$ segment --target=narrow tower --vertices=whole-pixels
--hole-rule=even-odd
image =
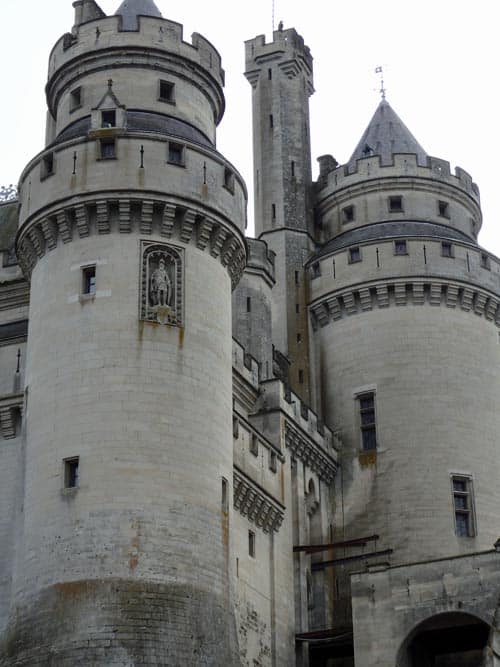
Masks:
[[[294,29],[274,31],[273,42],[266,44],[263,35],[246,42],[246,76],[253,89],[254,187],[256,237],[265,241],[276,256],[276,286],[273,292],[273,338],[280,352],[288,356],[290,363],[290,382],[293,389],[305,400],[309,400],[309,377],[306,285],[303,278],[303,267],[314,246],[312,242],[311,167],[309,125],[309,97],[313,92],[312,57],[308,48]]]
[[[99,665],[175,664],[238,665],[229,583],[228,513],[221,500],[232,477],[231,286],[236,284],[245,264],[244,224],[247,192],[239,175],[215,149],[215,130],[224,110],[223,73],[218,52],[201,35],[193,34],[192,43],[183,42],[182,25],[163,19],[153,0],[125,0],[115,16],[106,17],[93,0],[76,1],[76,26],[55,45],[49,60],[47,148],[28,164],[20,179],[20,223],[16,249],[26,275],[31,277],[31,303],[28,360],[23,524],[18,538],[10,625],[0,659],[2,665],[88,664]]]

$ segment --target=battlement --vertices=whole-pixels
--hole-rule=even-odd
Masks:
[[[224,86],[225,77],[220,55],[214,46],[200,34],[194,32],[191,43],[184,41],[182,24],[158,17],[142,16],[138,17],[138,31],[122,30],[122,18],[118,16],[108,16],[74,26],[73,31],[62,36],[55,45],[50,54],[48,78],[49,82],[61,67],[78,57],[94,55],[98,52],[110,49],[133,48],[162,51],[177,55],[206,70],[220,86]]]
[[[478,186],[473,182],[471,175],[458,166],[452,174],[450,162],[434,157],[428,157],[426,166],[420,164],[416,154],[395,154],[391,165],[382,165],[380,156],[376,155],[356,160],[355,165],[347,164],[334,168],[335,160],[331,160],[326,163],[332,166],[331,172],[325,169],[325,162],[323,158],[323,168],[317,183],[319,188],[319,199],[322,199],[330,194],[366,181],[384,178],[391,178],[412,177],[438,181],[460,189],[468,194],[479,206],[480,202],[480,195]]]
[[[265,35],[260,35],[245,42],[245,54],[246,70],[245,75],[252,85],[256,83],[262,66],[273,61],[280,61],[280,65],[288,77],[293,78],[300,69],[309,77],[312,92],[313,59],[309,47],[305,45],[304,40],[295,29],[273,31],[273,42],[266,43]]]
[[[273,285],[275,281],[275,253],[268,248],[267,244],[263,241],[251,238],[246,239],[248,249],[247,270],[254,272],[264,272]]]

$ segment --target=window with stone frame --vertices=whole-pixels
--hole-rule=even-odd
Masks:
[[[407,242],[406,240],[399,240],[399,239],[394,241],[394,254],[397,255],[407,255],[408,253]]]
[[[359,420],[361,436],[361,447],[363,451],[377,450],[376,418],[375,403],[375,392],[367,392],[357,396],[359,407]]]
[[[475,524],[472,477],[463,475],[452,475],[452,487],[455,527],[455,534],[459,537],[474,537],[476,533]]]
[[[390,196],[388,200],[389,212],[403,212],[403,197],[398,195],[393,195],[395,196]]]

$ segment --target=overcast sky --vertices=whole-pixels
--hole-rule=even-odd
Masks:
[[[377,66],[384,65],[387,99],[429,154],[445,159],[469,171],[481,189],[484,220],[480,243],[500,256],[500,186],[496,175],[497,125],[500,114],[500,97],[496,88],[498,79],[498,3],[494,0],[422,0],[413,3],[406,0],[347,0],[343,2],[275,0],[276,23],[282,18],[286,27],[296,27],[310,47],[314,58],[316,92],[311,99],[311,125],[313,169],[317,175],[316,157],[331,152],[340,163],[348,160],[379,102]],[[16,182],[25,163],[43,147],[45,116],[44,88],[48,55],[55,41],[73,26],[72,0],[0,0],[0,54],[3,63],[2,77],[0,186]],[[251,89],[244,77],[244,41],[264,33],[269,41],[272,30],[272,0],[253,0],[249,2],[185,0],[178,2],[155,0],[164,17],[184,24],[187,41],[195,30],[209,39],[221,53],[226,74],[227,111],[218,132],[218,148],[240,171],[251,189]],[[121,0],[101,0],[100,5],[107,14],[113,14]]]

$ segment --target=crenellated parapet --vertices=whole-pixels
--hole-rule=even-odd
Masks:
[[[309,48],[305,44],[303,38],[293,29],[273,31],[273,42],[266,43],[265,36],[261,35],[245,42],[246,66],[245,75],[253,87],[255,87],[264,66],[278,60],[278,66],[288,78],[292,79],[301,73],[306,77],[309,96],[314,92],[313,81],[313,59]]]

